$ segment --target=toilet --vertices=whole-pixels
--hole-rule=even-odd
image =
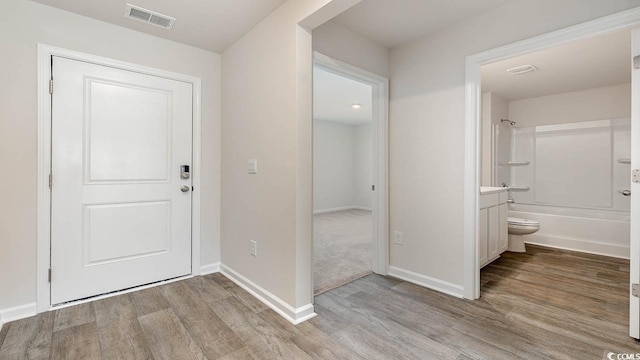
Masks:
[[[539,230],[540,226],[539,222],[525,219],[512,217],[508,217],[508,246],[507,250],[514,252],[525,252],[524,236],[535,233]]]

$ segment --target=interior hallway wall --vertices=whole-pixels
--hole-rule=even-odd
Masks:
[[[372,124],[363,124],[355,127],[355,131],[354,135],[355,139],[354,165],[354,205],[363,209],[372,209],[373,193],[370,186],[376,182],[373,179],[373,149]]]
[[[222,264],[259,288],[275,305],[286,311],[304,314],[310,309],[313,291],[311,281],[312,195],[312,41],[310,31],[297,25],[302,20],[308,28],[314,28],[359,1],[357,0],[312,0],[306,1],[288,0],[224,52],[222,56],[222,177]],[[253,176],[246,173],[248,159],[257,159],[259,172]],[[259,248],[259,257],[249,255],[249,240],[256,240]]]
[[[0,310],[33,303],[36,297],[36,256],[37,92],[37,43],[45,44],[199,77],[202,81],[202,169],[193,169],[202,173],[202,195],[201,258],[202,266],[219,262],[220,133],[220,55],[152,36],[29,1],[19,0],[3,0],[0,4],[0,51],[3,55],[0,73],[4,85],[0,89],[0,167],[20,176],[2,176],[0,182]]]
[[[464,262],[463,227],[455,224],[462,222],[464,211],[464,172],[465,56],[583,22],[640,5],[638,0],[613,1],[587,0],[539,0],[535,1],[518,1],[442,30],[434,34],[391,50],[390,159],[390,231],[403,231],[404,245],[391,244],[390,262],[392,266],[411,272],[413,280],[435,288],[448,289],[451,293],[462,294]]]
[[[383,76],[388,77],[389,73],[389,50],[364,37],[345,28],[333,22],[328,22],[313,30],[313,50],[333,58]]]
[[[314,165],[314,211],[324,211],[354,206],[354,187],[356,175],[355,165],[355,127],[351,125],[315,120],[314,125],[313,143],[314,151],[313,157]]]
[[[372,203],[370,186],[372,182],[372,166],[373,160],[371,130],[371,124],[357,125],[351,125],[327,121],[315,120],[313,137],[314,155],[314,212],[321,212],[334,211],[346,208],[354,208],[371,209]]]

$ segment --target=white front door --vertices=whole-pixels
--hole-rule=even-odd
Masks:
[[[191,179],[181,178],[182,166],[192,166],[192,84],[53,56],[52,135],[51,263],[51,304],[57,304],[190,274],[191,270]]]
[[[630,228],[631,235],[630,238],[630,318],[629,322],[630,328],[630,336],[636,338],[640,338],[640,299],[631,294],[632,285],[640,283],[640,184],[632,181],[630,189],[631,193]],[[632,75],[632,99],[631,142],[631,169],[640,169],[640,69],[636,65],[635,57],[640,55],[640,29],[634,29],[632,33],[632,56],[634,57]]]

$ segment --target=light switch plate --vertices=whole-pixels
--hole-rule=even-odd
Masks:
[[[250,159],[248,163],[248,173],[251,174],[257,174],[257,160],[255,159]]]

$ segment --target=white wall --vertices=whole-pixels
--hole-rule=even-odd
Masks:
[[[361,208],[366,208],[370,209],[372,206],[372,198],[373,194],[370,185],[374,184],[373,177],[373,149],[372,126],[370,123],[365,125],[360,125],[355,127],[355,145],[354,160],[355,164],[354,169],[355,174],[354,179],[354,205]]]
[[[314,173],[313,177],[314,199],[314,212],[324,212],[344,208],[371,208],[372,155],[371,125],[350,125],[326,121],[314,120],[313,149]]]
[[[325,55],[380,75],[388,77],[389,71],[389,50],[333,22],[328,22],[313,30],[313,50],[317,51]]]
[[[578,91],[512,101],[509,102],[509,115],[513,121],[517,122],[516,127],[521,127],[568,123],[595,120],[631,117],[631,84],[627,83]]]
[[[438,33],[391,50],[390,159],[390,231],[403,231],[404,245],[391,245],[390,265],[414,272],[416,276],[435,287],[455,286],[461,290],[463,282],[463,227],[455,224],[462,224],[464,205],[464,166],[465,56],[640,5],[640,1],[560,0],[516,1],[515,2],[443,30]]]
[[[312,205],[312,60],[311,33],[296,25],[302,21],[309,29],[318,26],[359,1],[355,0],[314,0],[304,1],[290,0],[283,4],[222,54],[222,200],[222,237],[221,243],[222,263],[261,289],[284,309],[306,310],[312,299],[311,271]],[[259,174],[247,175],[247,160],[256,158],[259,163]],[[249,256],[249,239],[257,241],[259,257]]]
[[[0,88],[0,167],[20,176],[0,176],[0,309],[36,302],[36,179],[37,121],[36,66],[37,44],[41,43],[200,77],[202,81],[202,185],[201,193],[202,199],[202,265],[219,262],[220,112],[220,55],[112,25],[29,1],[19,0],[3,0],[0,4],[0,51],[3,55],[1,73],[4,86]]]
[[[313,140],[314,154],[313,158],[314,164],[314,211],[321,211],[354,206],[355,196],[354,192],[355,176],[355,127],[351,125],[314,120]]]

